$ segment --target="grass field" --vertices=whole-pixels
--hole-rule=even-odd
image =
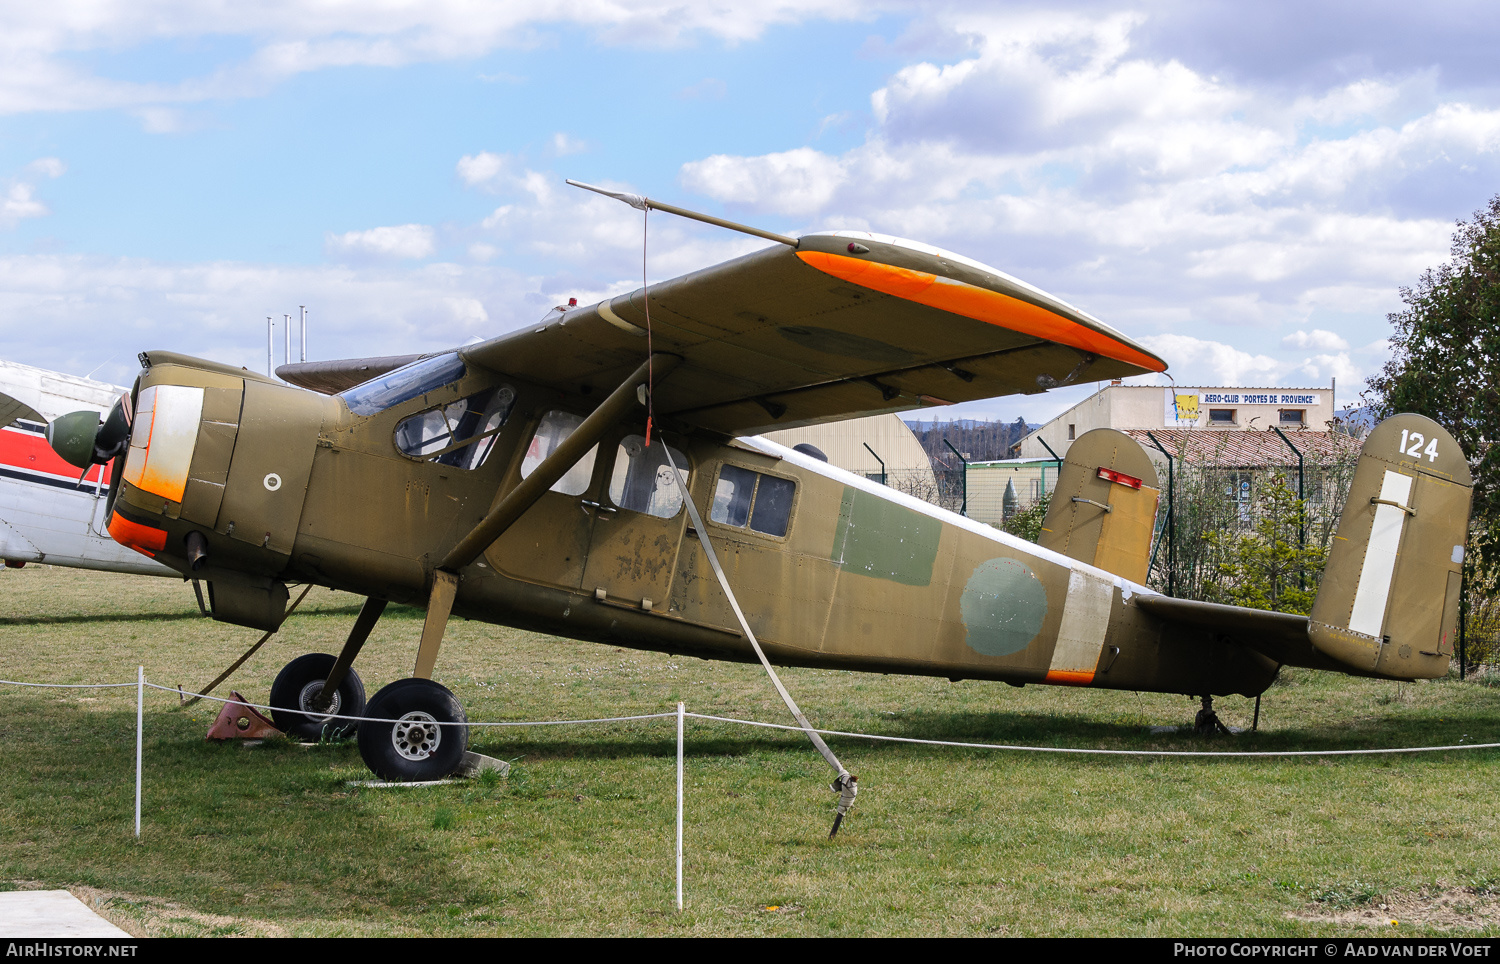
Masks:
[[[180,708],[174,695],[146,691],[143,838],[132,837],[135,690],[37,690],[0,686],[0,743],[12,753],[0,779],[0,888],[70,888],[123,928],[142,935],[1054,935],[1247,936],[1500,933],[1500,814],[1492,803],[1500,759],[1494,751],[1301,760],[1182,760],[1053,756],[830,740],[861,784],[860,802],[833,843],[828,769],[800,735],[690,721],[687,742],[686,910],[674,910],[674,722],[475,730],[474,749],[515,762],[511,777],[420,790],[352,787],[368,776],[353,745],[215,744],[203,739],[218,704]],[[1260,733],[1213,740],[1149,732],[1153,725],[1189,723],[1196,705],[1188,698],[787,669],[785,682],[818,726],[904,736],[1073,747],[1288,749],[1358,748],[1500,741],[1500,691],[1484,679],[1399,685],[1290,670],[1264,697]],[[213,677],[258,635],[201,618],[182,582],[34,567],[0,572],[0,679],[69,683],[133,681],[139,663],[151,681],[194,689]],[[564,719],[668,711],[683,699],[691,711],[783,722],[787,716],[759,668],[639,653],[460,621],[451,626],[436,675],[463,700],[471,721]],[[262,701],[279,666],[306,651],[337,652],[359,600],[319,589],[227,686]],[[370,692],[410,671],[421,613],[392,608],[357,665]],[[1251,701],[1219,700],[1220,715],[1232,726],[1249,726]]]

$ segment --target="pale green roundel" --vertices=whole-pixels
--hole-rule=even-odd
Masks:
[[[995,558],[978,565],[968,581],[960,601],[962,620],[966,628],[966,642],[969,647],[987,656],[1006,656],[1023,650],[1040,631],[1047,612],[1047,598],[1045,588],[1030,568],[1018,561],[1007,558]]]

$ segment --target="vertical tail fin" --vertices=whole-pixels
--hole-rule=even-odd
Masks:
[[[1420,415],[1401,414],[1379,423],[1366,438],[1310,618],[1309,633],[1315,648],[1355,670],[1395,678],[1432,678],[1445,674],[1453,648],[1458,609],[1460,576],[1473,485],[1468,464],[1457,442],[1437,423]]]
[[[1067,451],[1038,542],[1044,547],[1142,584],[1147,576],[1151,540],[1160,492],[1156,469],[1140,445],[1127,435],[1110,429],[1095,429],[1076,439]]]

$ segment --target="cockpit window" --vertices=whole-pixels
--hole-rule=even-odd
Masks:
[[[440,387],[461,380],[467,367],[455,351],[446,354],[419,360],[356,386],[340,394],[353,413],[359,415],[372,415]]]
[[[492,449],[499,430],[505,423],[515,402],[515,392],[510,386],[499,385],[444,406],[419,413],[400,422],[395,429],[395,444],[405,454],[411,457],[472,470],[481,466]]]

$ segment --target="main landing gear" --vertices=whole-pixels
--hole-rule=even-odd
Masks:
[[[351,667],[328,699],[321,699],[327,678],[336,661],[335,656],[314,652],[294,659],[281,670],[272,685],[269,698],[275,725],[295,739],[311,742],[323,739],[340,739],[353,733],[358,724],[354,721],[331,718],[335,716],[365,716],[366,696],[361,680]]]
[[[449,689],[428,679],[404,678],[383,688],[367,701],[361,680],[350,667],[329,702],[319,700],[336,657],[315,652],[290,661],[278,674],[270,692],[273,721],[290,737],[305,742],[343,739],[355,734],[364,764],[384,780],[419,781],[442,779],[459,767],[468,745],[467,717],[459,701]],[[338,715],[368,717],[363,723],[331,718]]]
[[[468,744],[467,718],[459,701],[446,687],[427,679],[407,677],[382,688],[369,703],[366,714],[370,719],[360,724],[357,738],[362,759],[377,776],[387,780],[419,781],[440,779],[452,773],[461,763]]]
[[[374,597],[367,599],[339,656],[311,653],[291,661],[277,677],[270,693],[274,722],[290,736],[306,741],[344,737],[356,732],[362,759],[375,774],[385,780],[422,781],[446,778],[461,765],[468,746],[467,717],[453,692],[429,679],[457,579],[440,573],[434,584],[447,595],[436,605],[430,605],[414,676],[394,682],[378,691],[367,703],[364,688],[352,665],[387,603]],[[366,722],[330,720],[331,715],[366,716]]]

